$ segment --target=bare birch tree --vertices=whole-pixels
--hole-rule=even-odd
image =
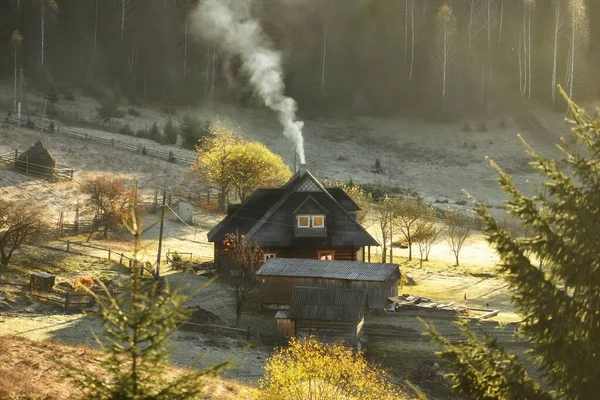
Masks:
[[[46,27],[45,29],[46,19],[46,6],[50,7],[50,11],[54,11],[58,10],[58,6],[55,0],[39,0],[40,8],[40,31],[41,43],[40,64],[42,68],[44,67],[45,55],[45,45],[46,47],[45,39]]]
[[[447,236],[446,240],[452,251],[455,257],[456,262],[456,266],[459,266],[459,255],[466,241],[471,234],[473,229],[473,223],[472,218],[454,211],[447,211],[445,214],[445,223]]]
[[[577,62],[581,47],[586,43],[588,36],[588,31],[587,14],[585,0],[569,0],[569,7],[571,27],[570,47],[568,61],[568,69],[567,82],[569,93],[569,98],[573,99],[575,77]]]
[[[398,227],[404,238],[408,247],[409,253],[408,259],[412,261],[412,246],[416,237],[417,237],[421,234],[421,230],[425,228],[425,218],[427,214],[428,207],[423,201],[410,199],[399,200],[395,205],[396,209],[394,213],[395,217],[394,224]]]
[[[325,79],[326,65],[327,43],[327,25],[325,22],[323,30],[323,49],[322,53],[321,70],[321,93],[324,94],[325,88]]]
[[[553,52],[553,64],[551,88],[552,98],[552,103],[555,104],[556,97],[557,83],[557,70],[559,47],[559,34],[561,30],[563,20],[561,10],[561,0],[554,0],[555,11],[554,20],[554,29]]]
[[[23,40],[23,36],[22,36],[17,28],[13,33],[11,40],[14,50],[14,110],[12,111],[17,112],[17,101],[18,103],[17,96],[17,69],[18,71],[17,62],[18,50]]]
[[[445,104],[446,90],[447,84],[448,68],[453,59],[453,41],[456,30],[456,19],[450,6],[446,3],[440,7],[436,17],[438,26],[438,52],[436,61],[441,71],[442,79],[442,104]]]
[[[113,0],[115,6],[118,10],[119,14],[120,26],[121,34],[121,38],[123,41],[124,35],[125,26],[136,0]]]
[[[504,13],[504,0],[500,0],[500,14],[499,18],[498,37],[498,44],[501,44],[502,38],[503,27]]]

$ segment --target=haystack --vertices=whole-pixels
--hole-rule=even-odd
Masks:
[[[15,163],[15,167],[21,171],[37,175],[48,176],[53,176],[56,165],[56,161],[46,146],[40,141],[38,141],[27,150],[19,155]]]

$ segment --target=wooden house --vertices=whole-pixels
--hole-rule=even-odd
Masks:
[[[231,262],[222,242],[227,234],[245,235],[246,239],[254,241],[263,249],[265,259],[274,258],[296,258],[357,261],[365,261],[365,254],[370,255],[369,251],[364,252],[366,247],[380,245],[356,220],[356,214],[361,208],[340,188],[326,188],[303,166],[282,188],[257,189],[242,205],[229,205],[228,215],[208,233],[208,241],[214,243],[214,259],[216,270],[225,271],[230,270]]]
[[[320,341],[335,342],[342,340],[350,345],[356,345],[362,340],[367,294],[366,290],[315,288],[317,287],[294,287],[289,311],[279,311],[276,315],[280,335],[286,337],[307,337],[313,335]]]
[[[282,258],[272,258],[267,260],[256,273],[263,307],[275,309],[289,309],[294,289],[299,286],[335,289],[342,289],[363,290],[367,292],[367,308],[372,309],[382,309],[389,305],[389,297],[397,296],[400,273],[398,265],[389,263],[374,263],[350,261]]]

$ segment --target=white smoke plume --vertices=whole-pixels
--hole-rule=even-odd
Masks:
[[[250,17],[249,2],[238,0],[203,0],[192,15],[195,31],[208,40],[214,41],[224,51],[231,55],[237,55],[241,57],[243,71],[248,75],[249,80],[255,91],[264,101],[265,105],[279,114],[279,119],[283,127],[283,134],[294,142],[300,163],[305,164],[304,143],[302,134],[303,122],[296,120],[297,105],[294,99],[284,95],[285,88],[280,53],[274,50],[269,40],[258,22]]]

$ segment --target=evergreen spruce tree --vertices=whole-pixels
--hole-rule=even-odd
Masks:
[[[204,376],[217,374],[227,362],[200,371],[188,370],[177,374],[169,373],[169,358],[171,347],[168,341],[182,321],[188,318],[188,313],[182,308],[188,297],[180,294],[178,289],[160,285],[155,279],[149,282],[141,276],[143,262],[136,262],[133,267],[131,276],[121,294],[113,295],[105,288],[103,295],[95,295],[103,319],[104,331],[102,339],[95,337],[105,355],[99,364],[102,373],[90,371],[85,365],[64,365],[65,372],[81,389],[87,399],[108,400],[182,400],[203,398]],[[136,239],[136,248],[141,231],[135,223],[130,228]]]
[[[433,338],[446,347],[441,356],[452,361],[453,373],[449,376],[457,392],[469,399],[596,399],[600,394],[600,120],[592,118],[567,98],[571,110],[574,140],[561,140],[559,148],[565,156],[562,164],[537,153],[523,141],[532,160],[531,164],[544,179],[543,188],[536,188],[534,195],[529,197],[517,189],[512,179],[492,161],[492,166],[498,171],[500,184],[509,197],[507,204],[509,213],[518,219],[533,234],[526,238],[514,237],[502,229],[481,202],[477,202],[477,212],[482,217],[484,229],[490,244],[496,248],[501,258],[500,270],[514,291],[512,300],[523,317],[522,333],[532,344],[531,354],[538,363],[543,376],[539,383],[530,377],[517,357],[501,349],[491,336],[481,343],[466,325],[467,342],[454,346],[430,328]],[[546,271],[542,271],[532,260],[545,260]]]

